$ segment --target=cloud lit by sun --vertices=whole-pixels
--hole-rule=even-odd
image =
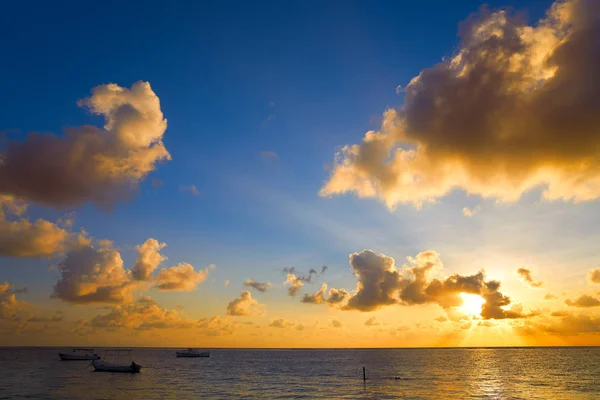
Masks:
[[[472,294],[464,293],[459,293],[463,301],[462,305],[459,308],[461,311],[470,316],[480,316],[482,305],[486,302],[481,296]]]

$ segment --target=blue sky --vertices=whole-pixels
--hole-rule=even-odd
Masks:
[[[381,200],[351,196],[318,197],[340,145],[359,142],[367,130],[380,128],[383,110],[403,104],[405,94],[395,92],[398,85],[406,86],[420,71],[454,55],[460,47],[459,24],[483,4],[479,1],[446,2],[359,1],[165,2],[62,2],[58,4],[38,1],[6,4],[0,19],[0,68],[3,78],[0,83],[0,130],[11,140],[23,140],[29,131],[61,133],[65,127],[89,124],[102,126],[102,118],[77,107],[76,100],[86,97],[93,86],[112,82],[128,88],[137,80],[149,81],[169,124],[162,140],[172,157],[141,183],[139,191],[107,212],[90,205],[59,209],[32,204],[28,216],[53,220],[75,211],[77,229],[83,227],[93,238],[114,240],[128,266],[135,262],[135,246],[152,237],[168,244],[163,252],[173,264],[184,260],[199,268],[217,264],[201,290],[192,294],[153,293],[165,307],[236,297],[245,278],[283,283],[282,267],[294,266],[302,271],[329,265],[327,280],[333,286],[352,287],[356,283],[348,264],[348,254],[367,248],[395,257],[400,265],[404,258],[435,247],[451,270],[465,274],[485,267],[505,278],[510,288],[520,281],[501,269],[507,253],[511,263],[526,262],[558,272],[565,279],[579,282],[596,254],[589,243],[597,236],[597,201],[572,208],[570,204],[539,201],[539,192],[526,194],[517,204],[506,205],[457,191],[418,211],[408,204],[389,210]],[[33,302],[47,299],[58,273],[47,268],[58,260],[0,257],[0,279],[33,289],[25,297]],[[523,12],[530,24],[542,17],[552,1],[486,1],[490,8],[509,7]],[[461,209],[481,205],[481,218],[465,219]],[[580,275],[574,276],[560,264],[571,259]],[[195,185],[200,193],[198,197],[180,187]],[[164,183],[154,188],[153,177]],[[553,234],[560,229],[565,238]]]

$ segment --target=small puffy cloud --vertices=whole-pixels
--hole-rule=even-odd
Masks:
[[[565,300],[565,304],[572,307],[595,307],[600,306],[600,300],[591,296],[583,294],[575,300],[571,300],[569,299]]]
[[[529,26],[525,19],[502,10],[470,19],[461,30],[461,45],[456,54],[429,68],[424,69],[406,85],[403,106],[385,111],[380,130],[366,132],[361,143],[344,145],[336,156],[332,172],[319,193],[324,196],[353,192],[359,196],[380,198],[390,209],[399,204],[411,204],[419,207],[425,202],[433,202],[455,190],[507,202],[515,201],[531,189],[542,188],[545,200],[588,201],[600,198],[600,161],[596,155],[599,144],[600,117],[598,113],[600,78],[596,72],[600,59],[600,46],[592,38],[600,36],[600,7],[596,1],[576,0],[558,0],[548,9],[546,17]]]
[[[301,300],[302,303],[317,304],[321,304],[325,302],[326,301],[325,297],[325,293],[327,288],[327,284],[323,283],[320,289],[314,294],[313,295],[305,294]]]
[[[290,273],[287,276],[286,280],[283,284],[289,284],[288,290],[288,294],[292,297],[297,295],[301,288],[303,287],[305,280],[301,279],[304,277],[299,277],[294,274]]]
[[[162,291],[192,291],[201,283],[206,279],[210,270],[215,267],[212,265],[203,270],[196,271],[191,264],[183,262],[168,268],[161,268],[157,273],[155,287]]]
[[[600,268],[598,268],[596,269],[590,270],[588,274],[589,281],[595,283],[600,283]]]
[[[381,324],[377,321],[375,316],[373,316],[371,317],[365,321],[365,325],[368,326],[377,326]]]
[[[180,190],[184,192],[188,192],[193,196],[200,196],[200,192],[199,191],[195,185],[192,184],[188,186],[182,185],[180,186]]]
[[[557,299],[557,296],[553,295],[549,293],[545,295],[543,299],[546,300],[553,300]]]
[[[195,323],[183,315],[177,310],[170,310],[159,306],[154,300],[149,297],[142,297],[134,303],[114,306],[105,314],[99,314],[90,321],[91,328],[103,328],[111,330],[126,329],[146,330],[155,329],[182,329],[194,327]]]
[[[327,298],[326,302],[331,305],[340,305],[346,303],[347,301],[351,296],[349,292],[342,288],[340,289],[332,288],[329,290],[329,294]]]
[[[522,268],[518,268],[517,273],[521,280],[529,286],[533,288],[539,288],[543,286],[543,282],[541,281],[534,281],[534,280],[531,275],[531,271],[528,269],[521,267]]]
[[[250,287],[260,292],[265,292],[271,289],[274,286],[269,282],[258,282],[253,279],[249,279],[244,281],[244,286]]]
[[[438,316],[440,317],[436,317],[435,320],[436,321],[440,322],[444,322],[448,321],[448,318],[444,316]]]
[[[343,326],[341,322],[338,320],[332,320],[331,322],[331,326],[333,326],[335,328],[341,328]]]
[[[78,304],[93,303],[121,303],[131,300],[131,295],[134,288],[131,278],[131,271],[123,268],[123,261],[119,252],[111,247],[95,248],[91,246],[86,246],[69,252],[63,262],[58,265],[60,276],[54,287],[53,297],[69,302]]]
[[[230,281],[229,280],[225,280],[224,282],[224,286],[228,286],[230,283]]]
[[[91,113],[104,116],[104,128],[88,125],[66,129],[63,136],[32,133],[22,142],[8,141],[5,151],[0,151],[0,194],[9,194],[27,201],[58,207],[74,206],[89,202],[104,208],[109,208],[117,201],[126,199],[134,193],[143,179],[156,168],[157,163],[172,158],[161,141],[168,124],[161,111],[159,99],[152,90],[149,83],[141,81],[133,84],[130,89],[111,83],[93,88],[91,96],[78,102],[79,106],[87,108]]]
[[[277,318],[271,320],[268,326],[270,327],[279,328],[290,328],[295,326],[296,324],[292,322],[286,320],[282,318]]]
[[[166,246],[166,243],[161,243],[157,240],[149,237],[143,244],[136,247],[138,254],[132,269],[132,277],[137,280],[144,281],[148,280],[156,268],[167,258],[160,253],[160,250]]]
[[[89,238],[83,233],[73,233],[68,229],[71,224],[70,220],[62,221],[64,226],[42,219],[38,219],[32,222],[23,216],[27,208],[27,204],[18,200],[12,195],[0,195],[0,256],[21,257],[48,257],[63,254],[70,248],[82,245],[89,244]],[[13,218],[8,220],[7,216],[12,214]]]
[[[467,217],[471,217],[480,212],[481,211],[481,207],[480,205],[476,205],[476,206],[472,208],[464,207],[462,210],[463,215]]]
[[[328,266],[324,265],[323,265],[321,269],[321,275],[324,274],[326,274],[324,273],[328,270]]]
[[[257,300],[254,299],[249,291],[243,291],[239,297],[234,299],[228,303],[227,308],[226,314],[233,316],[243,316],[260,315],[265,314]]]

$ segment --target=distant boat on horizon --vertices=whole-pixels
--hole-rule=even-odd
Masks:
[[[184,351],[176,351],[176,357],[187,358],[206,357],[210,357],[210,351],[205,350],[201,350],[189,348],[190,349],[188,349]]]
[[[61,360],[67,361],[98,360],[101,358],[98,354],[94,353],[94,349],[90,348],[75,348],[72,353],[58,353]]]

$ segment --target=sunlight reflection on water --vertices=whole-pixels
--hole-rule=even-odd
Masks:
[[[60,362],[55,348],[0,348],[0,398],[69,399],[106,399],[129,398],[135,399],[236,398],[244,399],[265,398],[346,398],[350,399],[435,398],[472,398],[581,399],[600,398],[600,348],[462,349],[389,349],[367,350],[212,350],[210,358],[194,359],[176,359],[172,349],[135,349],[133,359],[144,367],[140,374],[93,373],[87,362]],[[367,368],[367,383],[362,382],[362,366]]]

